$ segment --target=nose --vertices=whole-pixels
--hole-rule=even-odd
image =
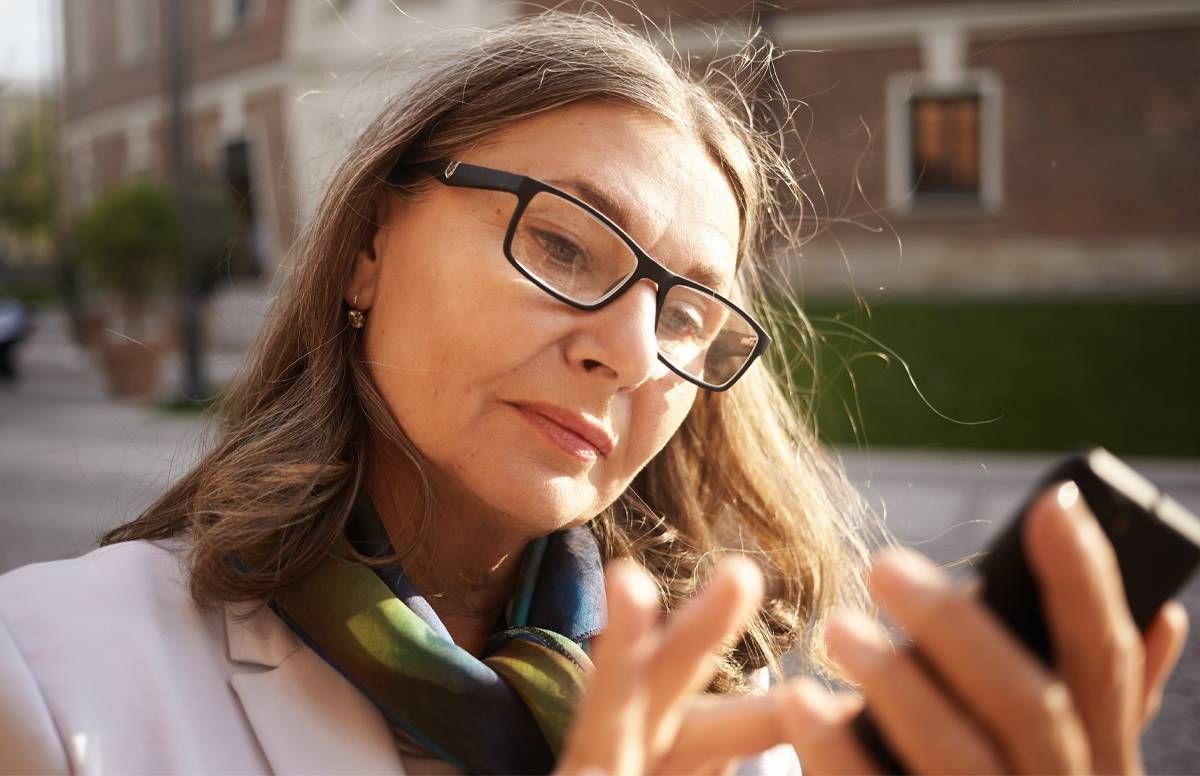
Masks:
[[[654,376],[660,364],[655,329],[656,288],[652,281],[643,279],[607,305],[597,310],[578,313],[577,326],[567,348],[567,357],[571,363],[593,374],[601,374],[615,383],[620,390],[632,390]]]

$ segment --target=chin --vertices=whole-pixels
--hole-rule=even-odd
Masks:
[[[529,532],[536,535],[542,535],[590,520],[603,509],[596,492],[588,482],[580,483],[577,479],[562,477],[539,481],[519,479],[501,487],[492,486],[485,499],[495,511],[506,515],[513,521],[526,527]]]

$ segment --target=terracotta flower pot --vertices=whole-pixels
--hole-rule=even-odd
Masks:
[[[107,339],[97,344],[110,395],[117,397],[127,397],[146,398],[154,394],[160,378],[162,353],[156,348],[151,348],[146,345],[122,339]]]
[[[89,312],[84,315],[83,319],[82,334],[83,340],[82,344],[88,347],[99,347],[107,337],[106,329],[109,324],[109,316],[99,312]]]

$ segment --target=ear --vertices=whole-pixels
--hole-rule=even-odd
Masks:
[[[344,299],[347,305],[360,310],[365,310],[373,306],[381,268],[381,258],[384,254],[386,241],[388,220],[391,210],[385,203],[378,203],[374,209],[372,221],[375,231],[356,254],[350,280],[346,288]]]

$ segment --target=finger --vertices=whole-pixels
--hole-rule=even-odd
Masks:
[[[734,773],[738,760],[708,760],[695,764],[682,767],[668,766],[663,766],[655,769],[655,774],[661,774],[665,776],[676,776],[680,774],[688,774],[692,776],[723,776]]]
[[[1141,727],[1144,731],[1156,716],[1161,706],[1163,690],[1170,675],[1178,661],[1187,638],[1188,624],[1187,612],[1178,601],[1173,600],[1165,604],[1149,625],[1144,635],[1146,659],[1144,672]]]
[[[673,613],[649,662],[647,679],[649,683],[647,721],[652,743],[651,751],[658,751],[674,738],[683,715],[676,713],[689,695],[703,688],[711,678],[723,646],[735,640],[760,605],[763,588],[762,573],[754,562],[743,556],[731,555],[721,561],[709,582],[701,592]]]
[[[1072,705],[1068,687],[1019,642],[987,608],[966,589],[952,583],[942,571],[918,553],[893,548],[878,555],[873,562],[869,580],[873,595],[892,619],[912,637],[924,659],[998,744],[1009,767],[1019,772],[1048,773],[1085,772],[1090,766],[1090,750],[1086,732]]]
[[[844,611],[830,620],[825,635],[830,654],[860,686],[868,707],[901,760],[912,770],[923,772],[997,773],[1006,769],[999,753],[984,733],[953,701],[907,650],[894,650],[879,627],[863,614]]]
[[[728,759],[711,761],[702,767],[699,772],[707,776],[729,776],[734,773],[738,764],[738,759]]]
[[[690,757],[675,758],[671,757],[657,762],[652,772],[656,776],[675,776],[679,774],[690,774],[694,776],[714,776],[735,770],[739,760],[735,758],[719,758],[700,760]]]
[[[1040,591],[1056,656],[1057,669],[1068,685],[1090,741],[1094,768],[1101,772],[1140,770],[1140,754],[1137,738],[1140,727],[1144,654],[1141,636],[1128,610],[1114,550],[1080,496],[1077,486],[1072,481],[1052,488],[1033,505],[1023,538]]]
[[[835,695],[811,679],[802,676],[779,687],[779,723],[785,737],[795,748],[805,773],[838,774],[879,774],[879,768],[862,750],[849,722],[861,710],[861,703],[858,699]]]
[[[620,559],[610,563],[606,573],[607,624],[603,633],[596,637],[593,650],[594,667],[588,678],[587,687],[576,712],[557,771],[563,774],[578,774],[590,768],[610,774],[631,774],[643,771],[644,753],[642,730],[644,723],[645,701],[642,683],[653,644],[651,634],[659,605],[658,589],[648,573],[633,561]]]
[[[762,695],[727,696],[698,696],[686,706],[670,749],[657,764],[656,771],[663,773],[693,772],[714,761],[737,759],[753,756],[786,741],[779,724],[780,693],[773,692]]]

